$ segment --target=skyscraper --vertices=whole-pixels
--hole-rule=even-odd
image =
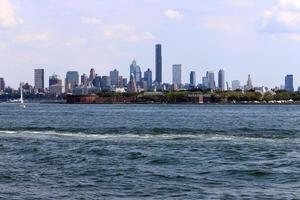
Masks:
[[[4,92],[5,88],[5,82],[4,78],[0,78],[0,92]]]
[[[161,44],[156,44],[155,53],[155,66],[156,72],[155,70],[156,76],[156,82],[159,84],[163,83],[162,82],[162,48]]]
[[[294,92],[293,79],[293,75],[289,74],[290,75],[286,75],[285,80],[285,90],[290,92]]]
[[[247,84],[245,89],[248,90],[252,90],[253,88],[253,86],[250,74],[248,76]]]
[[[144,72],[144,81],[146,81],[147,85],[147,91],[151,90],[152,84],[152,72],[148,67],[148,70]]]
[[[180,64],[176,64],[174,65],[173,66],[173,84],[179,86],[182,84],[182,65]]]
[[[137,92],[137,88],[135,80],[133,74],[131,74],[129,83],[128,84],[128,92],[131,93],[136,93]]]
[[[86,74],[83,74],[81,77],[81,85],[83,86],[87,86],[88,84],[88,78]]]
[[[65,92],[67,93],[71,93],[74,88],[79,85],[79,73],[76,71],[68,71],[66,75],[65,82]]]
[[[54,73],[53,75],[49,77],[49,93],[53,95],[57,96],[62,94],[62,81],[59,76]]]
[[[239,80],[235,80],[233,81],[232,82],[232,90],[234,91],[240,89],[240,81]]]
[[[89,82],[93,82],[94,78],[95,80],[96,74],[95,69],[93,68],[90,69]]]
[[[194,87],[196,86],[196,72],[195,71],[191,71],[190,74],[190,85]]]
[[[218,89],[222,91],[225,91],[225,72],[222,68],[220,71],[219,69],[218,76]]]
[[[44,69],[35,69],[34,72],[34,85],[35,89],[40,90],[38,91],[43,91],[45,87],[44,86]]]
[[[214,72],[212,71],[207,71],[206,77],[208,78],[208,88],[211,89],[215,89],[216,87],[214,76]]]
[[[133,60],[131,65],[130,66],[130,75],[133,75],[136,83],[138,84],[140,83],[142,78],[142,74],[140,66],[138,65],[137,64],[135,60]]]
[[[207,76],[203,76],[205,77],[202,77],[202,88],[204,89],[208,89],[209,87],[209,80]]]
[[[110,71],[110,74],[111,86],[118,87],[119,87],[119,71],[115,69],[112,71]]]

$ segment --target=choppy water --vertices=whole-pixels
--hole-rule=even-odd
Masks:
[[[0,199],[7,199],[300,199],[300,106],[237,106],[160,105],[47,105],[31,104],[24,110],[13,104],[0,104]]]

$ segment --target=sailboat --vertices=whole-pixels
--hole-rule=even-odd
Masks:
[[[23,86],[21,83],[20,92],[21,95],[20,100],[20,107],[25,108],[26,108],[26,106],[24,102],[23,95]]]

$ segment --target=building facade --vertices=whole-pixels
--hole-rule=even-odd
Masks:
[[[111,86],[115,87],[119,87],[119,71],[115,69],[112,71],[110,71],[110,76]]]
[[[79,73],[76,71],[68,71],[66,75],[65,82],[65,92],[68,93],[72,93],[72,90],[79,85]]]
[[[172,76],[173,74],[173,79],[172,83],[175,85],[180,86],[182,83],[182,65],[180,64],[175,64],[174,66],[173,64]]]
[[[54,74],[53,75],[49,77],[49,92],[51,95],[58,96],[62,94],[62,80],[58,75]]]
[[[220,71],[219,69],[218,76],[218,89],[222,91],[225,91],[225,72],[222,68]]]
[[[0,78],[0,92],[4,92],[5,88],[5,82],[4,78]]]
[[[195,71],[191,71],[190,74],[190,85],[194,87],[196,87],[196,72]]]
[[[216,89],[215,79],[214,76],[214,72],[212,71],[207,71],[206,77],[208,78],[208,88],[211,89]]]
[[[285,90],[290,92],[294,92],[293,76],[294,75],[289,74],[290,75],[286,75],[285,80]]]
[[[38,90],[39,91],[44,91],[45,86],[44,85],[45,80],[44,77],[44,69],[35,69],[34,72],[34,88]]]
[[[148,91],[150,91],[152,87],[152,72],[148,67],[148,70],[144,72],[144,80],[146,83],[147,92]]]
[[[134,60],[130,66],[130,75],[133,75],[136,83],[139,84],[142,80],[142,74],[141,69],[139,65],[138,66],[135,60]]]
[[[156,44],[155,51],[155,64],[156,82],[159,84],[163,83],[162,82],[162,45],[160,44]]]

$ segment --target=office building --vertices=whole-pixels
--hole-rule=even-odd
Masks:
[[[196,72],[195,71],[191,71],[190,74],[190,84],[192,87],[196,87]]]
[[[93,68],[90,69],[89,82],[93,82],[94,78],[95,80],[96,74],[95,69]]]
[[[218,76],[218,89],[222,91],[225,91],[225,72],[222,68],[220,71],[219,69]]]
[[[232,82],[232,89],[233,91],[238,90],[241,88],[240,83],[240,81],[239,80],[235,80],[233,81]]]
[[[252,90],[253,88],[253,86],[250,74],[248,76],[247,84],[245,88],[245,90]]]
[[[96,76],[93,82],[94,87],[99,90],[101,89],[101,81],[102,77],[100,76]]]
[[[66,75],[65,82],[65,93],[72,93],[72,90],[79,85],[79,73],[76,71],[68,71]]]
[[[115,69],[112,71],[110,71],[110,76],[111,86],[115,87],[119,87],[119,71]]]
[[[4,92],[5,88],[5,82],[4,78],[0,78],[0,92]]]
[[[182,83],[182,68],[181,64],[177,64],[173,65],[172,76],[173,74],[173,82],[172,80],[173,85],[175,85],[180,86]]]
[[[44,91],[44,87],[45,89],[44,84],[45,80],[44,79],[44,69],[35,69],[34,72],[34,88],[38,90],[40,92]]]
[[[293,76],[294,75],[289,74],[290,75],[286,75],[285,80],[285,90],[290,92],[294,92]]]
[[[130,93],[136,93],[137,91],[137,86],[135,81],[134,76],[135,75],[131,74],[129,84],[128,82],[128,86],[127,91]]]
[[[53,75],[49,77],[49,92],[51,95],[58,96],[62,94],[62,80],[58,75],[54,74]]]
[[[215,89],[216,87],[214,75],[214,72],[212,71],[207,71],[206,77],[208,78],[208,88],[211,89]]]
[[[152,87],[152,72],[148,67],[148,70],[144,72],[144,80],[146,83],[146,87],[147,91],[150,91]],[[145,85],[143,88],[145,89]]]
[[[202,89],[208,89],[209,87],[209,81],[208,77],[204,76],[206,77],[202,77]]]
[[[87,86],[88,84],[88,78],[86,74],[83,74],[81,77],[81,85],[83,86]]]
[[[101,89],[107,91],[109,91],[111,88],[111,83],[110,76],[102,76],[101,79]]]
[[[157,44],[155,48],[155,64],[156,82],[159,84],[163,83],[162,82],[162,46],[161,44]]]
[[[137,64],[135,60],[133,60],[131,65],[130,66],[130,75],[133,75],[136,83],[139,84],[142,80],[142,74],[140,66],[138,65]]]

